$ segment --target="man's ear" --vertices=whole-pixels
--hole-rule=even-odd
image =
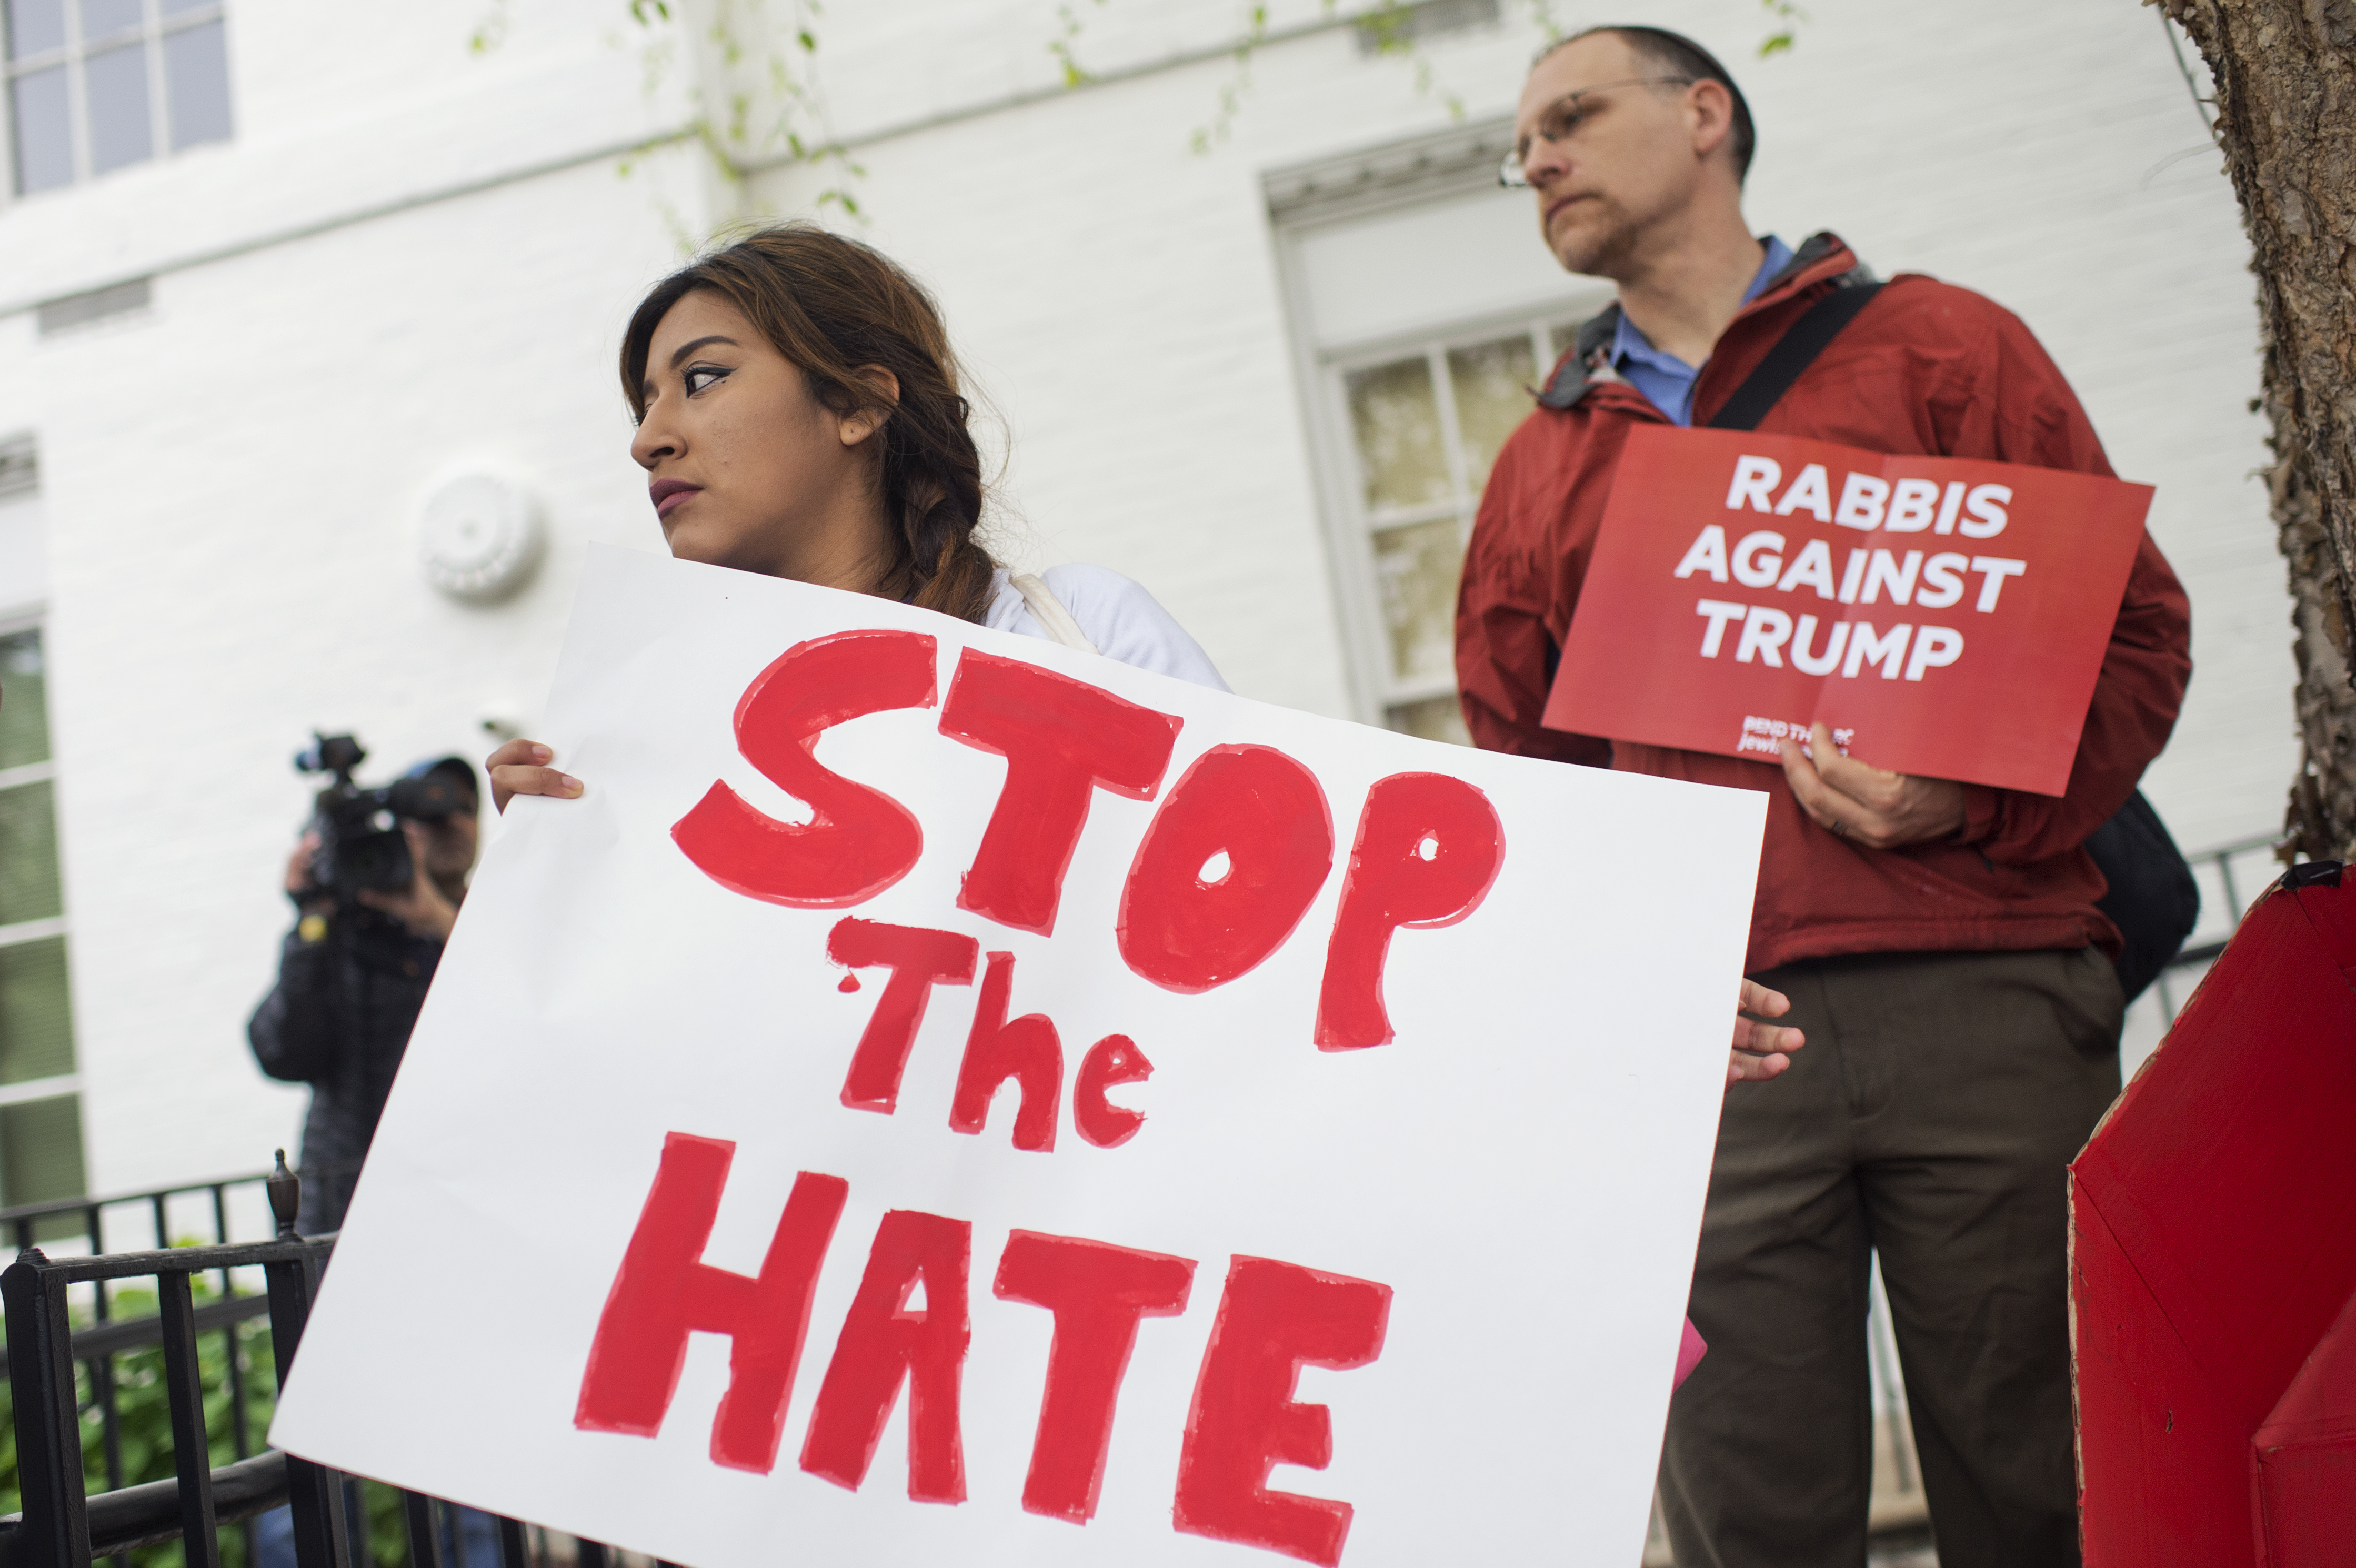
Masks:
[[[1733,129],[1733,104],[1731,95],[1722,83],[1706,78],[1691,84],[1687,90],[1687,112],[1695,155],[1704,160],[1730,142]]]
[[[888,420],[890,412],[863,408],[843,418],[840,426],[841,440],[845,446],[855,446],[873,436]],[[878,363],[855,367],[853,374],[887,402],[896,407],[901,389],[896,376],[888,368]]]

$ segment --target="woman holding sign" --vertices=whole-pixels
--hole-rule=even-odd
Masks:
[[[649,496],[674,557],[895,600],[991,628],[1088,648],[1132,666],[1226,690],[1205,651],[1140,585],[1102,567],[1063,566],[1040,578],[1010,573],[978,539],[984,494],[980,463],[948,334],[931,298],[901,268],[870,247],[805,224],[762,230],[691,264],[658,284],[634,313],[621,348],[622,389],[637,423],[631,455],[650,475]],[[499,810],[517,794],[577,798],[583,783],[554,767],[551,747],[521,738],[498,748],[486,763]],[[1801,1031],[1737,1018],[1727,1082],[1771,1078],[1783,1070]],[[1744,980],[1741,1008],[1771,1018],[1788,1010],[1783,997]]]

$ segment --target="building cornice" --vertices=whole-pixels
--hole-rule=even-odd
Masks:
[[[64,294],[46,293],[0,301],[0,318],[11,317],[113,290],[128,288],[155,277],[201,267],[298,240],[604,161],[643,154],[700,137],[700,128],[691,124],[646,136],[560,155],[466,180],[450,183],[284,227],[263,230],[241,239],[164,258],[138,269],[110,275]]]

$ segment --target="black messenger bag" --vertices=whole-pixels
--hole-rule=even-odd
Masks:
[[[2096,906],[2121,932],[2125,944],[2115,966],[2126,999],[2132,1003],[2175,957],[2199,920],[2200,894],[2192,871],[2152,806],[2138,789],[2115,814],[2091,835],[2083,845],[2110,886]],[[1883,287],[1860,267],[1845,277],[1795,322],[1709,421],[1708,429],[1751,430],[1838,334]]]

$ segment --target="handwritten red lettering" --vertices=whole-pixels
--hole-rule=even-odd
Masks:
[[[802,1469],[854,1492],[863,1481],[905,1378],[908,1387],[908,1494],[913,1500],[955,1503],[966,1499],[960,1425],[961,1375],[969,1343],[969,1222],[915,1211],[892,1211],[883,1217],[861,1282],[814,1405],[800,1460]],[[910,1314],[906,1305],[920,1280],[926,1292],[923,1310]]]
[[[1132,1138],[1146,1120],[1145,1114],[1108,1102],[1105,1092],[1109,1087],[1149,1080],[1154,1066],[1127,1036],[1113,1034],[1099,1040],[1087,1052],[1076,1075],[1073,1092],[1073,1121],[1083,1139],[1098,1147],[1116,1147]]]
[[[1304,915],[1332,868],[1334,839],[1330,810],[1314,773],[1283,752],[1263,745],[1220,745],[1198,757],[1172,790],[1143,837],[1125,885],[1118,924],[1119,949],[1131,970],[1168,990],[1198,994],[1248,973],[1281,946]],[[1204,867],[1224,853],[1225,873],[1205,880]]]
[[[979,944],[974,938],[948,932],[889,924],[846,916],[830,931],[827,952],[831,962],[849,967],[888,966],[892,972],[854,1052],[840,1098],[847,1107],[891,1114],[932,987],[937,984],[970,985],[975,974]],[[851,989],[856,982],[846,976]]]
[[[1186,1307],[1194,1265],[1193,1260],[1111,1245],[1099,1242],[1014,1230],[1011,1234],[992,1288],[999,1297],[1049,1308],[1055,1315],[1055,1329],[1037,1426],[1022,1501],[1028,1511],[1080,1523],[1093,1517],[1097,1508],[1119,1390],[1142,1317],[1177,1315]]]
[[[591,1347],[574,1419],[580,1430],[655,1436],[676,1392],[691,1331],[721,1333],[732,1338],[730,1382],[714,1421],[711,1454],[719,1465],[766,1474],[773,1469],[819,1268],[848,1193],[842,1179],[804,1172],[798,1177],[757,1277],[749,1278],[700,1262],[714,1223],[734,1144],[673,1132],[667,1136],[656,1176],[612,1288]]]
[[[939,731],[962,742],[1006,757],[1007,775],[971,868],[965,875],[958,905],[999,923],[1044,935],[1052,934],[1063,880],[1087,819],[1093,790],[1099,788],[1133,799],[1151,800],[1165,771],[1183,720],[1123,700],[1102,689],[1035,665],[968,650],[962,655],[941,712]]]
[[[1046,1153],[1054,1148],[1062,1075],[1060,1042],[1051,1019],[1034,1013],[1008,1020],[1006,1015],[1014,958],[1011,953],[991,952],[980,999],[954,1092],[948,1125],[957,1132],[978,1135],[986,1124],[991,1102],[1001,1086],[1011,1078],[1019,1084],[1020,1101],[1012,1140],[1016,1148]]]
[[[922,828],[908,809],[882,792],[843,778],[818,763],[813,750],[823,731],[854,718],[886,709],[934,706],[936,643],[929,635],[892,630],[857,630],[810,639],[789,649],[755,677],[734,709],[734,731],[740,752],[770,781],[811,807],[809,824],[778,822],[747,804],[725,781],[717,782],[672,829],[672,837],[691,862],[722,885],[751,898],[803,907],[838,907],[860,902],[891,886],[913,869],[922,850]]]
[[[1274,1464],[1287,1463],[1322,1469],[1332,1461],[1333,1441],[1329,1409],[1292,1401],[1300,1369],[1304,1365],[1349,1370],[1377,1358],[1385,1338],[1391,1287],[1268,1259],[1237,1255],[1232,1263],[1196,1385],[1179,1466],[1173,1519],[1180,1531],[1273,1551],[1332,1568],[1338,1564],[1354,1510],[1349,1502],[1271,1491],[1265,1485]]]
[[[1322,1050],[1356,1049],[1386,1043],[1395,1038],[1380,985],[1393,933],[1401,926],[1430,928],[1454,924],[1477,909],[1502,866],[1505,847],[1502,823],[1484,794],[1469,783],[1441,773],[1408,773],[1380,778],[1368,792],[1343,889],[1322,983],[1314,1038]]]

